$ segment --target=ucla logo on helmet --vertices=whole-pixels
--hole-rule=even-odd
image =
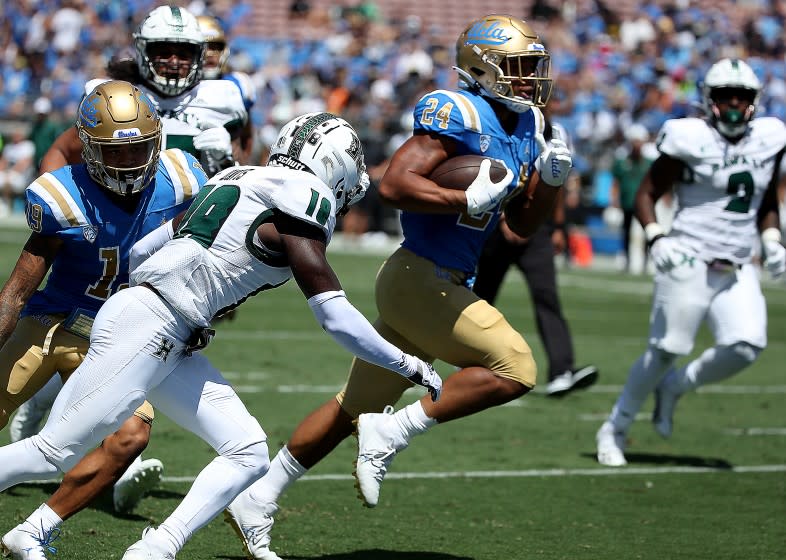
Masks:
[[[97,105],[99,98],[96,94],[87,99],[81,104],[79,117],[82,124],[85,126],[92,128],[98,125],[98,109]]]
[[[512,38],[505,34],[505,30],[501,27],[500,23],[496,21],[486,24],[482,21],[478,21],[472,26],[467,33],[467,44],[501,45]]]

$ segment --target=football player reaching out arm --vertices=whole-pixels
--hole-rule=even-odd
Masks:
[[[428,395],[392,414],[376,414],[395,404],[412,383],[362,359],[354,359],[345,387],[303,420],[271,463],[271,471],[236,498],[229,509],[231,519],[250,554],[256,559],[273,560],[279,557],[269,548],[272,517],[278,508],[276,501],[285,489],[353,432],[356,418],[359,437],[357,476],[363,500],[370,508],[377,504],[380,484],[393,457],[414,437],[438,423],[456,419],[518,398],[534,387],[536,374],[534,359],[525,341],[496,310],[470,290],[482,243],[498,221],[501,204],[518,189],[535,188],[534,200],[550,206],[572,163],[568,149],[539,142],[545,123],[538,107],[544,106],[550,93],[549,56],[528,24],[513,17],[492,15],[471,23],[458,40],[457,70],[467,84],[457,91],[438,90],[424,95],[414,108],[414,134],[396,151],[380,184],[380,197],[401,210],[403,245],[384,262],[377,276],[375,289],[378,317],[373,327],[389,342],[430,362],[439,359],[459,368],[446,379],[443,395],[436,403]],[[439,164],[458,154],[501,160],[509,170],[501,181],[491,181],[489,159],[480,166],[477,178],[463,191],[444,188],[427,178]],[[493,27],[506,41],[492,48],[471,30]],[[547,217],[531,214],[535,225]],[[370,417],[372,436],[366,428]]]
[[[124,560],[174,558],[191,535],[224,509],[236,494],[265,473],[269,465],[265,433],[228,383],[200,352],[211,339],[211,319],[224,310],[238,305],[254,294],[280,286],[294,276],[321,326],[343,346],[370,362],[426,387],[435,401],[440,397],[441,380],[429,364],[385,340],[348,301],[326,257],[326,248],[335,227],[336,216],[364,196],[369,183],[357,134],[345,120],[326,113],[305,114],[284,126],[274,146],[268,167],[238,167],[223,171],[206,184],[177,223],[162,226],[139,241],[129,287],[112,295],[96,314],[87,355],[59,394],[52,414],[38,436],[0,448],[0,490],[24,481],[48,478],[72,465],[104,435],[115,429],[149,393],[157,408],[213,446],[219,455],[203,469],[181,504],[156,530],[149,530],[125,552]],[[33,535],[53,529],[35,526],[17,529]],[[43,552],[49,537],[40,536],[35,550]],[[69,420],[81,410],[80,422]]]

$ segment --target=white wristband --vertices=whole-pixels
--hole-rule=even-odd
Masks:
[[[656,237],[661,235],[665,235],[665,230],[656,222],[651,222],[644,227],[645,237],[648,243],[652,242]]]
[[[761,234],[761,238],[762,242],[766,243],[771,242],[775,242],[780,243],[782,239],[781,231],[777,228],[771,227],[764,230]]]

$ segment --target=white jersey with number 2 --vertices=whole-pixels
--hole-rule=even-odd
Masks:
[[[778,179],[780,161],[786,141],[786,125],[777,118],[764,117],[752,120],[746,134],[736,143],[730,142],[706,121],[698,118],[671,119],[665,122],[658,135],[656,143],[659,151],[684,163],[685,170],[675,189],[678,206],[670,234],[679,238],[684,247],[693,251],[698,258],[707,262],[717,259],[724,259],[739,264],[749,263],[758,244],[757,212],[769,183]]]

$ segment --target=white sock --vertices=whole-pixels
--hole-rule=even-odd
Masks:
[[[270,468],[264,476],[252,484],[244,493],[251,499],[259,504],[275,503],[288,487],[309,470],[302,466],[293,456],[285,445],[277,454],[271,462]]]
[[[205,525],[229,505],[234,497],[249,486],[250,482],[259,476],[254,469],[244,466],[264,458],[267,468],[267,447],[263,443],[245,450],[245,456],[241,453],[234,459],[223,456],[216,457],[201,471],[183,500],[170,516],[158,528],[151,542],[166,543],[165,551],[175,556],[196,531]]]
[[[624,387],[614,406],[608,419],[614,426],[617,431],[627,432],[649,394],[652,393],[660,380],[674,362],[676,356],[653,347],[649,347],[645,352],[632,366]]]
[[[437,420],[430,417],[426,414],[420,401],[416,401],[393,414],[392,419],[397,427],[397,434],[394,434],[394,445],[397,451],[402,449],[407,446],[410,440],[415,436],[423,433],[433,426],[437,424]]]
[[[745,343],[739,343],[729,346],[718,346],[707,349],[697,358],[678,370],[668,388],[679,394],[694,390],[700,386],[721,381],[737,373],[754,362],[762,350]]]
[[[42,537],[62,524],[63,520],[46,504],[42,504],[39,508],[32,513],[26,520],[29,523],[34,526],[36,530],[40,530]]]

